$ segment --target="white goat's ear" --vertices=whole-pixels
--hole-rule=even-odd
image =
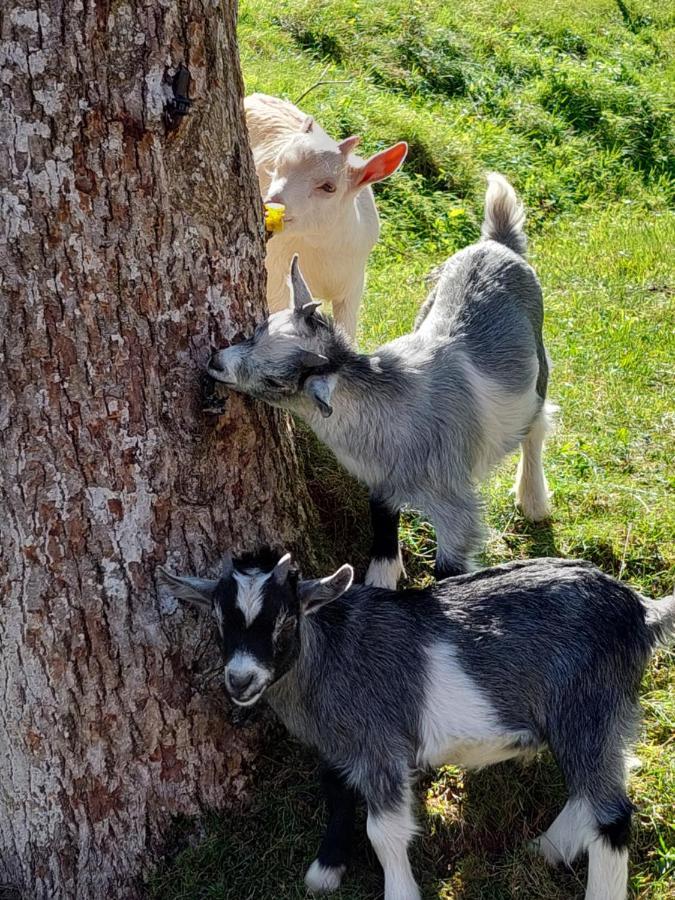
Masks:
[[[305,380],[303,388],[305,393],[317,407],[324,418],[330,417],[333,412],[331,401],[336,381],[336,375],[332,373],[327,375],[314,375],[310,376]]]
[[[159,585],[167,588],[176,598],[187,601],[201,609],[211,609],[213,593],[218,582],[214,580],[191,577],[179,577],[169,572],[162,567],[157,567],[157,581]]]
[[[311,307],[314,302],[308,287],[299,268],[298,256],[296,253],[291,261],[290,277],[291,307],[296,312],[304,316],[310,315],[313,310]],[[307,311],[304,307],[308,307]]]
[[[355,148],[360,142],[361,138],[358,136],[351,136],[339,142],[338,147],[339,151],[346,157],[350,155]]]
[[[338,598],[349,589],[353,581],[354,573],[353,569],[349,564],[345,564],[333,574],[321,579],[302,581],[298,584],[298,595],[303,612],[307,615],[314,613],[322,606]]]
[[[308,133],[312,132],[314,123],[314,119],[311,115],[307,115],[304,120],[301,129],[301,133]]]
[[[352,188],[359,190],[368,185],[385,179],[391,175],[401,166],[408,152],[408,146],[406,142],[400,142],[374,155],[360,165],[352,168]]]

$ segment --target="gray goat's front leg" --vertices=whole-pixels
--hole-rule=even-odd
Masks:
[[[406,785],[400,798],[387,804],[384,808],[373,809],[369,805],[367,823],[367,834],[383,868],[385,881],[384,900],[420,900],[421,896],[413,875],[408,856],[408,846],[417,829],[413,818],[410,787]]]
[[[392,510],[391,506],[380,499],[377,494],[372,494],[370,500],[370,513],[373,536],[373,541],[371,549],[371,561],[365,577],[365,585],[395,590],[400,576],[404,573],[398,538],[398,532],[400,513],[398,509]]]
[[[463,494],[451,493],[435,497],[431,504],[427,503],[425,508],[436,531],[437,547],[435,574],[437,580],[458,575],[467,572],[471,568],[473,555],[479,544],[481,533],[478,501],[474,489],[469,486]]]

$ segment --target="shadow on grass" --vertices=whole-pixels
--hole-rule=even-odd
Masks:
[[[546,900],[568,900],[584,897],[585,865],[576,865],[573,871],[553,870],[527,849],[527,843],[548,827],[565,802],[565,791],[559,771],[547,753],[527,764],[507,763],[469,774],[449,767],[419,779],[416,791],[421,836],[412,846],[411,861],[425,900],[511,900],[518,897]],[[198,834],[188,823],[178,823],[169,859],[148,885],[148,895],[157,900],[202,900],[220,898],[243,900],[296,900],[308,897],[302,879],[317,850],[326,814],[318,783],[317,759],[286,736],[279,726],[270,726],[266,747],[253,768],[253,792],[247,806],[207,817]],[[359,809],[355,856],[340,891],[333,895],[340,900],[382,900],[382,871],[365,835],[365,809]],[[638,847],[652,847],[658,836],[643,833],[646,823],[639,823]]]

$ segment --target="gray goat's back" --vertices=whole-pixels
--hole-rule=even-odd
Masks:
[[[536,353],[540,362],[545,359],[542,331],[543,325],[543,303],[541,289],[534,271],[522,257],[503,245],[487,239],[457,252],[442,268],[438,282],[432,289],[418,324],[419,334],[430,337],[460,337],[473,363],[481,373],[515,393],[527,389],[529,375],[522,363]]]

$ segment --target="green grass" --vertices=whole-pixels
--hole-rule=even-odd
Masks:
[[[431,267],[477,236],[482,215],[483,171],[494,168],[510,177],[527,204],[532,260],[544,285],[547,344],[554,363],[549,395],[560,405],[560,423],[547,448],[546,467],[556,512],[549,527],[532,528],[515,512],[511,494],[516,458],[504,463],[484,489],[489,530],[485,562],[542,554],[585,557],[656,597],[671,591],[675,582],[675,280],[672,273],[675,254],[673,109],[667,103],[675,94],[675,16],[668,4],[647,0],[560,0],[554,3],[488,0],[386,0],[378,5],[360,0],[246,0],[241,7],[240,41],[247,88],[295,99],[321,76],[350,84],[318,87],[300,104],[337,137],[361,133],[364,154],[404,137],[412,149],[402,172],[377,189],[384,234],[371,259],[359,340],[368,349],[409,329],[425,292],[424,277]],[[427,898],[556,900],[583,897],[584,867],[553,873],[526,852],[525,842],[548,825],[563,803],[564,789],[554,764],[545,755],[527,768],[509,764],[471,775],[448,769],[424,779],[419,791],[423,835],[414,845],[413,864]],[[301,876],[318,844],[323,816],[313,758],[275,729],[253,775],[251,807],[208,819],[202,841],[176,855],[151,881],[151,895],[167,900],[225,897],[278,900],[305,897]],[[673,653],[658,654],[643,684],[645,719],[638,750],[643,766],[631,776],[631,794],[639,810],[631,854],[632,896],[648,900],[673,899],[675,779]],[[329,454],[303,432],[308,477],[324,526],[324,557],[364,564],[368,541],[364,493],[336,469]],[[408,512],[404,524],[404,552],[410,580],[419,584],[431,576],[434,532],[420,517]],[[364,836],[340,900],[370,900],[381,896],[381,876]]]

